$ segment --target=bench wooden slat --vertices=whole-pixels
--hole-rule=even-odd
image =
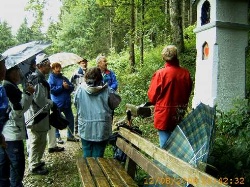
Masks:
[[[114,168],[114,166],[110,164],[108,159],[104,158],[98,158],[97,160],[104,173],[108,179],[110,184],[114,187],[118,187],[125,186],[122,183],[121,179],[119,178],[117,173],[116,172],[113,168]]]
[[[109,183],[106,178],[100,167],[96,161],[95,158],[89,157],[87,159],[86,157],[87,163],[88,165],[94,179],[95,179],[96,185],[96,186],[101,187],[110,187]]]
[[[90,172],[89,170],[85,159],[81,157],[77,159],[77,165],[80,176],[82,182],[82,186],[85,187],[95,187],[95,185]]]
[[[165,173],[165,172],[158,168],[157,164],[147,158],[132,146],[125,141],[121,138],[118,138],[116,143],[119,148],[124,151],[125,154],[131,158],[147,173],[151,176],[151,182],[162,184],[166,184],[167,183],[172,185],[170,186],[182,186],[174,181],[176,180],[171,178]],[[168,182],[165,181],[168,180]]]
[[[122,180],[125,184],[125,186],[132,187],[138,187],[138,186],[134,180],[130,177],[124,168],[117,160],[113,159],[108,159],[110,164],[114,166],[113,168],[117,173],[118,175]]]
[[[143,155],[137,150],[125,141],[123,139],[119,138],[118,138],[116,143],[119,148],[128,156],[134,160],[141,168],[151,176],[154,177],[166,177],[166,173],[165,173],[156,166],[156,164],[151,161]]]
[[[197,187],[215,187],[213,186],[220,187],[224,187],[228,186],[223,184],[218,181],[218,180],[211,176],[201,171],[182,160],[176,157],[164,150],[156,146],[152,143],[136,134],[132,133],[128,130],[120,126],[119,130],[119,134],[137,147],[142,150],[147,154],[157,160],[166,167],[168,168],[172,168],[173,173],[174,172],[182,178]]]

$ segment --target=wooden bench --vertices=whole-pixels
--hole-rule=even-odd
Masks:
[[[218,187],[227,186],[222,184],[215,178],[201,171],[180,159],[175,157],[164,150],[158,147],[144,138],[132,132],[125,128],[119,127],[119,133],[120,137],[117,138],[116,144],[121,150],[127,154],[127,158],[125,167],[121,165],[118,161],[112,158],[100,158],[96,159],[92,158],[80,158],[76,161],[81,179],[82,185],[91,187],[98,186],[102,187],[109,186],[138,186],[133,179],[134,179],[138,167],[145,171],[150,177],[145,179],[145,184],[160,184],[163,186],[185,186],[185,181],[195,186],[202,187]],[[180,177],[178,178],[170,178],[161,168],[157,163],[158,162],[170,169]]]

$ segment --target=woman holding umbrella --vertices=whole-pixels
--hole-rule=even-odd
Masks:
[[[5,162],[10,164],[10,186],[23,186],[22,181],[24,176],[25,166],[25,162],[24,145],[23,140],[25,140],[27,136],[24,120],[24,114],[30,106],[33,98],[33,94],[35,90],[33,86],[31,85],[26,86],[26,89],[23,94],[17,85],[21,78],[20,73],[18,66],[14,66],[7,70],[6,73],[5,80],[3,81],[3,85],[6,91],[9,101],[9,105],[10,109],[9,118],[5,125],[2,133],[3,133],[7,145],[6,149],[1,148],[1,152],[3,151],[9,157],[7,158],[5,157]],[[1,158],[2,162],[4,158]]]

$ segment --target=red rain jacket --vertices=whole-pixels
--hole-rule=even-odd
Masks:
[[[148,93],[148,97],[151,103],[155,105],[154,112],[154,127],[159,130],[173,131],[177,124],[179,123],[183,116],[188,103],[192,88],[192,82],[189,71],[179,66],[179,62],[177,61],[175,62],[166,62],[165,67],[156,71],[153,76],[149,88]]]

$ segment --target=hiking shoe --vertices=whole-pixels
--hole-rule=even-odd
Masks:
[[[80,140],[74,137],[69,137],[68,136],[67,141],[77,142],[81,141]]]
[[[61,138],[60,136],[58,139],[57,137],[57,143],[60,144],[64,144],[64,142]]]
[[[50,153],[56,152],[60,152],[64,151],[64,147],[59,147],[57,146],[53,148],[49,148],[48,151]]]
[[[31,174],[34,175],[46,175],[50,172],[48,170],[40,166],[38,167],[37,167],[31,170]]]

